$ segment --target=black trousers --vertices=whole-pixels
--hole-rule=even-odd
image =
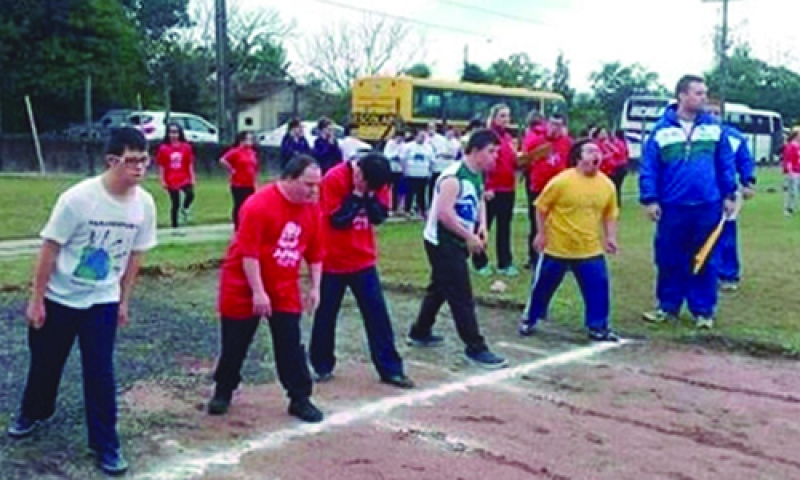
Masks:
[[[515,193],[513,192],[495,192],[493,199],[487,202],[487,229],[491,229],[495,218],[497,221],[495,235],[497,259],[497,265],[499,269],[504,269],[512,265],[513,261],[511,242],[511,224],[513,220],[513,214],[515,198]],[[473,257],[473,264],[477,270],[486,267],[489,262],[488,256],[484,253]]]
[[[625,178],[627,174],[627,166],[621,166],[616,169],[613,173],[610,178],[614,184],[616,189],[617,198],[618,206],[622,208],[622,188]]]
[[[255,187],[243,187],[231,186],[231,192],[233,200],[232,218],[234,225],[234,230],[238,229],[239,221],[238,217],[240,208],[248,197],[252,195],[255,191]]]
[[[286,391],[290,399],[304,399],[310,397],[312,390],[312,381],[308,366],[304,347],[301,342],[300,314],[279,312],[274,312],[267,322],[271,332],[275,362],[279,380]],[[218,390],[231,392],[238,388],[241,381],[241,368],[260,322],[259,316],[243,320],[236,320],[223,317],[221,321],[221,340],[222,352],[214,376]]]
[[[533,246],[533,242],[538,232],[538,227],[536,221],[536,208],[534,203],[540,194],[539,192],[533,192],[528,189],[527,192],[528,207],[529,229],[528,242],[527,246],[528,250],[528,261],[532,269],[535,268],[536,262],[537,264],[539,254]]]
[[[441,242],[439,246],[425,241],[425,250],[432,269],[431,278],[416,321],[410,329],[410,335],[419,339],[429,336],[441,307],[446,301],[449,306],[460,338],[466,344],[467,350],[474,353],[487,350],[486,342],[479,329],[468,267],[468,253],[466,249],[457,245]]]
[[[193,185],[189,184],[177,189],[169,189],[168,191],[171,202],[171,219],[172,227],[176,229],[179,225],[178,216],[180,208],[186,209],[190,208],[195,198]],[[181,192],[185,193],[184,194],[183,202],[181,206]]]
[[[407,213],[411,213],[413,204],[416,199],[416,206],[419,213],[424,215],[427,211],[426,194],[427,193],[428,177],[421,178],[407,177],[405,179],[408,190],[405,199],[405,209]]]

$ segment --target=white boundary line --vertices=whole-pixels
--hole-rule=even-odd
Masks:
[[[514,367],[474,376],[435,387],[402,395],[384,398],[353,409],[334,413],[318,424],[303,424],[264,434],[235,447],[220,451],[209,450],[189,452],[132,478],[160,480],[174,480],[191,478],[205,474],[213,466],[234,466],[239,464],[243,456],[252,452],[278,448],[288,442],[297,439],[331,430],[336,427],[345,426],[387,413],[398,408],[424,404],[438,398],[465,391],[469,388],[492,385],[546,367],[566,364],[582,360],[629,343],[623,340],[617,343],[602,343],[565,352]]]

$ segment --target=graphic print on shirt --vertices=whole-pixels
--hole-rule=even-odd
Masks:
[[[273,256],[279,266],[289,268],[296,268],[301,260],[301,255],[298,249],[300,236],[302,232],[302,227],[293,221],[289,221],[284,226],[275,250]]]
[[[352,224],[353,229],[358,231],[370,229],[369,228],[370,225],[368,217],[364,208],[362,208],[354,218]]]
[[[170,168],[173,169],[180,169],[182,166],[182,154],[179,152],[174,152],[170,154]]]
[[[455,212],[464,227],[470,230],[474,229],[474,225],[478,223],[479,203],[478,194],[474,186],[471,182],[461,181],[462,194],[457,200],[455,204]]]
[[[121,268],[122,260],[126,255],[128,249],[121,230],[136,229],[136,225],[121,222],[89,221],[90,232],[87,245],[83,247],[79,260],[73,272],[73,276],[77,279],[92,281],[96,282],[106,280],[112,272],[118,273]]]

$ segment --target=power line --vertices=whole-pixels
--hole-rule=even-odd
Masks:
[[[359,7],[330,0],[312,0],[316,2],[341,8],[379,16],[396,20],[402,22],[420,25],[430,28],[442,30],[446,30],[459,33],[482,38],[488,41],[493,40],[490,36],[470,30],[438,24],[428,22],[407,17],[391,14],[377,10]]]
[[[483,13],[523,23],[528,23],[540,25],[546,25],[543,21],[535,19],[513,15],[484,8],[479,6],[465,4],[451,0],[436,0],[440,3],[471,11]]]

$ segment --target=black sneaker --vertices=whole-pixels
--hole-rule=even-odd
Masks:
[[[312,423],[320,423],[323,419],[323,413],[307,398],[305,399],[295,399],[291,400],[288,410],[289,414],[296,417],[305,422]]]
[[[621,339],[621,337],[610,329],[604,330],[588,330],[588,336],[590,340],[598,342],[619,342]]]
[[[317,383],[323,383],[328,382],[334,379],[334,376],[332,372],[328,372],[324,373],[318,373],[314,375],[314,381]]]
[[[502,368],[507,366],[508,362],[505,358],[495,354],[486,348],[485,350],[474,352],[469,350],[465,351],[466,358],[473,363],[483,368],[493,370]]]
[[[41,420],[36,420],[25,417],[20,414],[10,423],[7,429],[7,433],[9,437],[17,439],[24,438],[30,435],[47,419]]]
[[[381,378],[381,382],[400,388],[405,389],[412,389],[415,385],[413,381],[402,373],[397,375],[386,376]]]
[[[232,391],[222,390],[216,387],[214,395],[208,405],[208,413],[211,415],[223,415],[227,413],[229,409],[232,397]]]
[[[407,343],[409,346],[420,347],[435,347],[441,345],[445,338],[439,335],[430,334],[425,337],[419,337],[409,333],[407,337]]]
[[[96,451],[95,451],[98,455],[99,466],[104,473],[111,476],[119,476],[125,474],[130,466],[119,450],[108,450],[100,454]]]
[[[536,325],[528,323],[527,321],[522,321],[519,325],[518,330],[518,334],[523,337],[528,337],[533,335],[536,331]]]

